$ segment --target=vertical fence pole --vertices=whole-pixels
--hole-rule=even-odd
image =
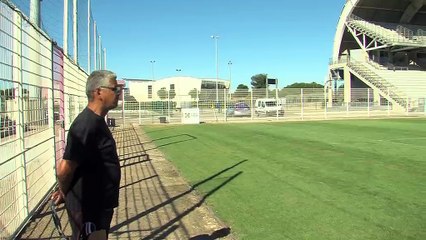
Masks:
[[[327,100],[328,100],[327,98],[328,94],[327,96],[327,91],[326,89],[328,88],[325,88],[324,93],[324,118],[327,119]]]
[[[279,117],[279,113],[282,107],[281,103],[278,98],[278,91],[277,86],[275,89],[276,94],[275,94],[277,106],[280,106],[280,109],[277,108],[276,115],[276,116],[277,121]],[[278,85],[274,85],[276,86]]]
[[[77,32],[78,34],[77,25],[77,4],[77,0],[72,0],[73,2],[73,10],[72,14],[73,22],[73,57],[74,63],[77,63],[78,61],[78,46],[77,41],[78,43],[78,37]]]
[[[388,116],[390,116],[390,91],[388,87],[387,92],[388,96],[387,101],[387,108]]]
[[[141,124],[141,102],[138,102],[138,123]]]
[[[224,90],[224,117],[226,123],[227,120],[227,90],[226,88],[222,89]]]
[[[122,106],[122,115],[123,129],[125,125],[125,103],[124,92],[124,88],[121,89]]]
[[[199,110],[199,92],[200,91],[196,90],[196,106]]]
[[[300,94],[302,95],[300,97],[301,101],[301,119],[304,120],[304,107],[303,92],[303,88],[299,89],[301,90]]]
[[[150,103],[151,105],[151,113],[150,111],[151,119],[151,123],[154,123],[154,101],[152,98]]]
[[[68,16],[68,0],[64,0],[63,2],[64,6],[63,17],[63,51],[67,56],[68,52]]]
[[[91,39],[90,32],[90,20],[91,6],[90,1],[92,0],[88,0],[87,3],[87,38],[87,72],[89,72],[90,74],[91,64],[90,66],[91,62],[89,61],[91,61],[90,40]]]
[[[349,102],[346,102],[346,116],[349,116]]]
[[[367,107],[368,117],[370,117],[370,88],[368,88],[367,91]]]
[[[25,141],[24,132],[25,128],[24,123],[25,122],[24,115],[25,115],[24,110],[23,87],[24,80],[23,71],[24,66],[23,61],[24,60],[23,55],[24,54],[23,47],[23,22],[24,20],[21,15],[14,11],[14,15],[16,15],[19,20],[20,29],[17,29],[17,34],[16,38],[18,42],[19,46],[19,60],[17,61],[19,64],[19,74],[16,78],[19,83],[16,88],[17,92],[15,92],[15,96],[18,96],[18,119],[20,120],[16,123],[20,125],[17,132],[17,136],[20,140],[21,150],[24,151],[26,146]],[[26,218],[29,214],[29,201],[27,185],[27,177],[26,154],[22,153],[20,157],[20,164],[22,167],[22,173],[23,180],[22,184],[18,185],[20,189],[25,197],[25,201],[23,201],[23,207],[25,210],[24,214]],[[12,76],[13,80],[15,78]]]
[[[251,116],[251,120],[253,120],[254,114],[254,107],[256,106],[253,106],[253,87],[250,92],[250,100]]]
[[[423,100],[424,109],[423,109],[425,117],[426,115],[426,96]]]
[[[170,115],[171,108],[170,107],[171,103],[170,98],[170,91],[168,91],[168,121],[170,124],[171,118],[170,120],[171,114]]]
[[[424,109],[423,109],[425,117],[426,115],[426,96],[423,100]]]
[[[406,102],[406,115],[408,115],[409,111],[409,99],[407,95]]]

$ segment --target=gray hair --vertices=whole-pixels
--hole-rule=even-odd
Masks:
[[[89,102],[93,100],[93,91],[102,86],[107,86],[109,85],[111,80],[116,80],[117,77],[115,73],[111,71],[105,70],[97,70],[92,72],[89,76],[87,80],[86,87],[86,94],[88,98]]]

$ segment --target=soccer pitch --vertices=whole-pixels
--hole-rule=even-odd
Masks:
[[[207,202],[222,220],[229,224],[234,234],[241,239],[363,239],[387,239],[426,239],[426,119],[387,119],[385,120],[354,120],[274,123],[175,125],[143,126],[144,130],[157,146],[178,169],[191,185],[195,185],[201,196],[206,196]]]

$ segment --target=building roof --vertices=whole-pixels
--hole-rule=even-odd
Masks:
[[[353,14],[354,14],[368,21],[377,22],[383,22],[403,24],[422,25],[426,24],[426,0],[359,0],[357,1],[351,1],[356,3],[353,8]]]

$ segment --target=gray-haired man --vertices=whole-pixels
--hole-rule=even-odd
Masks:
[[[64,199],[73,232],[72,239],[80,239],[93,238],[95,234],[97,239],[107,239],[114,208],[118,206],[119,186],[121,174],[115,141],[104,119],[108,111],[116,107],[121,90],[117,83],[115,73],[105,70],[93,71],[88,78],[86,86],[86,94],[88,98],[88,105],[76,118],[71,125],[63,158],[58,165],[57,172],[59,187],[59,191],[51,196],[59,203]]]

